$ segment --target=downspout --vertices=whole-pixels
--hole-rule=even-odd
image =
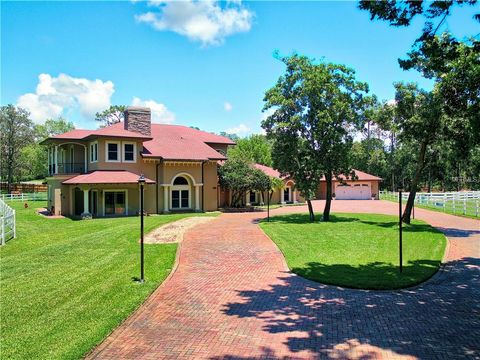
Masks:
[[[158,173],[160,163],[161,164],[160,162],[156,164],[156,213],[159,214],[159,204],[158,200],[159,192],[159,184],[158,180],[159,176]]]
[[[202,186],[202,211],[205,211],[204,200],[204,190],[205,186],[204,179],[204,165],[206,162],[207,161],[202,161],[202,180],[201,180],[203,185]]]

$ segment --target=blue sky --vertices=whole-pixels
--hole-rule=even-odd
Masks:
[[[432,84],[413,71],[405,72],[398,67],[397,58],[403,57],[420,32],[424,20],[419,19],[410,28],[393,28],[382,22],[370,22],[368,13],[358,10],[356,2],[258,2],[200,3],[194,2],[161,4],[125,1],[121,2],[1,2],[1,104],[19,104],[30,110],[35,121],[42,122],[48,117],[63,115],[81,128],[95,128],[94,113],[110,104],[131,104],[151,106],[154,111],[154,121],[195,126],[208,131],[229,131],[244,135],[260,131],[264,93],[284,71],[282,64],[272,56],[274,49],[285,55],[294,52],[352,66],[357,72],[358,79],[368,82],[372,92],[382,99],[392,99],[394,94],[392,83],[396,81],[416,81],[428,89]],[[447,24],[454,34],[461,36],[478,32],[478,24],[471,18],[477,7],[456,8]]]

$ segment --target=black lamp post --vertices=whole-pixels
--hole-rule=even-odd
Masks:
[[[145,178],[143,174],[141,174],[138,180],[138,183],[140,187],[140,230],[141,234],[140,251],[140,263],[141,269],[140,282],[143,283],[144,281],[144,192]]]
[[[403,189],[399,187],[398,191],[399,195],[399,269],[401,274],[402,272],[402,254],[402,232],[403,228],[402,215],[402,193]]]

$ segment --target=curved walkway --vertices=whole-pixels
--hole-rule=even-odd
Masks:
[[[341,359],[466,358],[474,359],[480,357],[480,286],[480,221],[468,219],[417,209],[416,215],[444,231],[449,236],[450,247],[446,258],[447,266],[436,276],[421,286],[403,291],[368,291],[344,289],[311,282],[288,272],[282,255],[273,243],[261,231],[254,221],[259,214],[223,214],[208,224],[200,225],[186,234],[181,246],[179,264],[176,271],[147,301],[140,309],[87,357],[98,359],[127,359],[131,358],[152,359],[176,358],[207,359],[309,359],[324,358]],[[382,201],[338,201],[333,203],[333,211],[350,212],[397,213],[396,204]],[[273,214],[306,211],[305,207],[278,208]],[[314,204],[317,211],[321,211],[324,202],[319,201]]]

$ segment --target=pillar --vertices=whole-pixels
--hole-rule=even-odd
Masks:
[[[168,192],[169,194],[169,189],[168,185],[163,185],[164,189],[164,202],[163,211],[164,213],[168,213],[169,211],[169,199]]]
[[[246,194],[246,206],[250,206],[251,205],[250,202],[250,191],[247,191]]]
[[[296,197],[296,190],[292,190],[293,194],[292,196],[294,197],[292,199],[294,204],[295,203],[297,202]]]
[[[81,213],[82,217],[90,217],[91,215],[89,212],[89,189],[83,189],[84,197],[84,210],[82,214]]]
[[[200,210],[201,212],[200,205],[200,193],[199,188],[200,190],[200,185],[195,185],[195,211],[199,212]]]

